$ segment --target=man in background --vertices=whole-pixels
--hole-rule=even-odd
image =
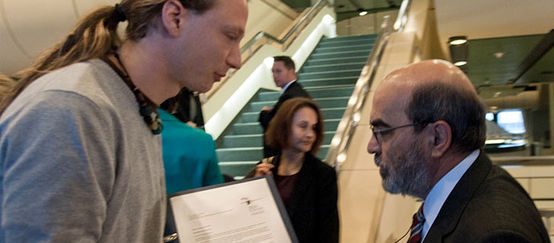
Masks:
[[[169,112],[181,121],[187,124],[192,127],[200,128],[200,129],[204,130],[204,122],[202,108],[202,103],[201,105],[199,94],[184,87],[181,90],[178,95],[165,101],[166,106],[172,105],[163,109],[170,111]],[[167,109],[172,108],[169,110]]]
[[[373,135],[368,144],[368,152],[375,155],[375,164],[379,166],[383,186],[386,191],[395,194],[409,195],[423,200],[422,206],[414,217],[409,242],[549,242],[548,236],[535,205],[524,189],[506,171],[492,163],[482,150],[486,139],[485,110],[471,82],[461,70],[450,63],[440,60],[428,60],[399,69],[386,76],[375,92],[370,119]]]
[[[266,144],[265,138],[265,134],[270,122],[275,115],[282,104],[282,103],[291,98],[298,97],[312,98],[310,96],[297,81],[294,61],[288,56],[274,56],[274,63],[272,68],[273,78],[276,86],[282,88],[281,94],[277,102],[273,107],[264,106],[261,111],[258,119],[263,129],[264,158],[273,156],[279,153],[279,151],[274,149]]]

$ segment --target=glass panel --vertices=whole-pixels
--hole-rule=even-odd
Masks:
[[[523,117],[521,109],[509,109],[507,110],[501,111],[497,113],[497,121],[498,125],[504,129],[506,131],[511,134],[524,134],[526,131],[524,125]]]
[[[552,155],[551,144],[551,111],[551,105],[554,101],[554,97],[551,93],[554,88],[553,84],[545,83],[535,83],[523,88],[519,87],[513,87],[502,85],[485,87],[479,88],[479,94],[487,106],[486,120],[487,128],[487,138],[485,151],[493,156],[521,156]]]

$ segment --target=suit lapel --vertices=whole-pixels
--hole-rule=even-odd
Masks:
[[[443,237],[453,231],[458,223],[464,210],[476,191],[486,178],[492,167],[492,163],[482,150],[479,156],[458,182],[450,194],[440,210],[438,215],[426,236],[423,242],[442,242]]]
[[[281,95],[279,100],[281,101],[281,98],[285,99],[292,96],[296,93],[296,89],[298,88],[298,85],[296,81],[292,82],[287,88]]]

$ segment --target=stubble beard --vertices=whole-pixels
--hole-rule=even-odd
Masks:
[[[386,176],[382,181],[382,185],[385,191],[394,194],[410,195],[411,196],[423,199],[431,186],[431,174],[427,165],[425,165],[431,161],[424,156],[421,144],[416,141],[409,147],[411,149],[406,153],[399,153],[396,151],[389,152],[387,157],[391,159],[383,164],[379,155],[375,157],[376,163],[386,171]]]

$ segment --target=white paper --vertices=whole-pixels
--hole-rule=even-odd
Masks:
[[[203,243],[225,243],[234,242],[247,243],[251,242],[272,243],[283,243],[292,242],[278,207],[276,203],[266,178],[263,178],[189,193],[170,198],[171,205],[180,242]]]

